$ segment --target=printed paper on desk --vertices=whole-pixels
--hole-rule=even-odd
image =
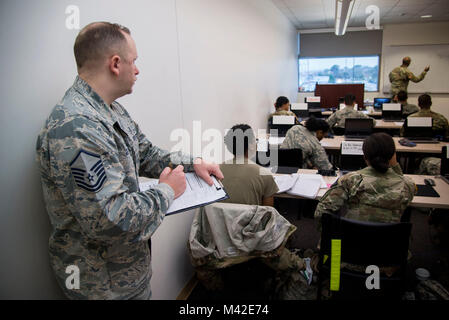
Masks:
[[[311,175],[306,175],[300,174],[294,186],[286,192],[289,194],[295,195],[311,199],[315,199],[318,193],[322,183],[320,175],[312,175],[316,177],[311,177]]]
[[[279,190],[277,193],[282,193],[286,191],[291,189],[294,185],[298,178],[298,174],[291,174],[289,175],[283,175],[273,176],[274,180],[277,185]]]
[[[209,204],[215,202],[227,199],[228,195],[218,180],[213,175],[211,177],[214,183],[211,187],[202,179],[197,176],[195,172],[189,172],[185,174],[186,180],[186,189],[184,193],[173,201],[167,211],[166,215],[173,214]],[[149,189],[153,186],[158,183],[158,179],[151,179],[150,181],[146,181],[139,184],[141,191],[145,191]]]
[[[259,152],[267,152],[268,150],[268,140],[266,139],[258,139],[257,144],[257,149],[255,149]]]
[[[432,118],[430,117],[407,117],[407,126],[410,127],[432,127]]]
[[[301,174],[301,177],[310,180],[308,179],[312,179],[319,180],[321,183],[320,188],[327,188],[327,184],[322,175],[316,174]]]
[[[308,104],[306,103],[292,103],[291,106],[291,110],[308,110]]]
[[[401,121],[399,122],[394,122],[395,125],[399,126],[403,126],[403,123],[405,122]]]
[[[339,109],[342,110],[347,106],[343,103],[340,103],[339,105]]]
[[[401,104],[399,103],[383,103],[382,106],[382,110],[387,111],[401,111]]]
[[[295,116],[275,116],[277,115],[273,116],[273,124],[282,125],[282,124],[287,125],[291,125],[295,124]]]
[[[285,139],[285,137],[280,137],[270,136],[269,140],[269,144],[272,145],[277,145],[282,144]]]
[[[312,96],[314,97],[306,97],[306,102],[310,102],[310,103],[314,102],[318,102],[322,101],[319,99],[322,97],[318,97]]]
[[[363,141],[342,141],[341,146],[341,154],[344,155],[363,155],[363,148],[362,150],[363,145]]]

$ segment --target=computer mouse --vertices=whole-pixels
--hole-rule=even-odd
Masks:
[[[435,186],[435,181],[433,179],[427,178],[429,179],[424,179],[425,184],[431,186]]]

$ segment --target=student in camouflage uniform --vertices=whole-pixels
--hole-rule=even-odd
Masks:
[[[151,246],[149,239],[162,222],[168,208],[175,198],[184,192],[186,185],[184,171],[194,171],[211,185],[210,173],[215,174],[219,179],[223,178],[218,165],[210,164],[179,153],[170,153],[152,145],[129,115],[125,108],[114,100],[131,92],[139,72],[134,63],[137,57],[136,47],[128,29],[119,25],[103,22],[90,24],[81,30],[76,39],[74,49],[78,72],[75,82],[51,113],[37,140],[37,159],[40,169],[44,198],[52,226],[49,242],[50,262],[56,275],[57,280],[67,297],[74,299],[149,299],[151,295],[150,282],[151,274]],[[68,276],[66,268],[73,265],[79,268],[79,288],[70,289],[66,284]],[[144,192],[139,189],[138,176],[159,177],[159,184]],[[180,164],[175,169],[171,169],[172,164]]]
[[[275,112],[269,115],[268,120],[269,121],[271,120],[273,116],[277,115],[286,116],[295,116],[295,123],[299,125],[299,122],[296,116],[293,112],[289,110],[291,105],[288,99],[284,96],[279,96],[281,97],[278,97],[274,105],[274,106],[276,110]]]
[[[273,206],[274,200],[273,195],[278,192],[278,188],[271,173],[268,169],[262,167],[250,160],[256,153],[256,146],[254,133],[250,126],[245,124],[240,124],[232,127],[227,133],[224,139],[225,144],[228,150],[233,153],[234,158],[220,165],[221,170],[225,176],[222,182],[229,196],[224,202],[254,205]]]
[[[401,104],[402,112],[402,114],[405,118],[409,115],[419,111],[419,107],[413,104],[410,104],[406,101],[408,100],[408,96],[406,91],[401,91],[395,96],[394,100]]]
[[[418,104],[421,110],[412,114],[408,117],[431,117],[433,120],[433,124],[432,128],[435,133],[443,134],[445,138],[449,138],[449,127],[448,120],[442,115],[438,113],[431,111],[431,107],[432,103],[430,95],[424,94],[418,97]],[[400,132],[401,136],[404,136],[404,127],[402,127]]]
[[[344,97],[345,103],[345,108],[341,110],[338,110],[335,112],[326,120],[332,130],[334,126],[341,129],[345,128],[345,120],[348,118],[371,118],[364,113],[354,109],[355,103],[355,95],[349,94]],[[373,119],[373,127],[375,124],[375,120]]]
[[[329,126],[324,120],[311,117],[306,121],[305,127],[301,125],[296,125],[289,129],[283,142],[280,148],[289,149],[293,149],[298,148],[302,150],[303,156],[303,168],[316,168],[326,170],[332,169],[332,166],[324,149],[319,142],[328,134]]]
[[[407,92],[408,85],[410,81],[417,83],[423,80],[430,69],[430,66],[427,66],[421,74],[417,78],[408,68],[411,62],[411,57],[404,57],[401,66],[395,68],[391,71],[389,75],[389,79],[391,83],[391,87],[390,91],[392,96],[393,97],[401,91]]]
[[[416,187],[412,180],[402,174],[401,168],[396,160],[395,145],[393,139],[387,133],[374,133],[363,142],[363,153],[368,166],[361,170],[349,173],[339,179],[326,193],[320,200],[315,212],[315,217],[319,219],[324,213],[343,213],[346,218],[363,221],[391,223],[400,221],[401,216],[413,198],[416,191]]]

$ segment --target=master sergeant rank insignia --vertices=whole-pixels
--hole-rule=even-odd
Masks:
[[[103,164],[100,156],[83,150],[81,150],[73,160],[70,164],[72,174],[76,183],[78,187],[90,192],[98,192],[102,187],[107,178]]]

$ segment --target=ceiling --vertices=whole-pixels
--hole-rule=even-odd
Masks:
[[[353,11],[347,27],[365,27],[365,21],[371,13],[365,13],[365,9],[370,5],[374,5],[379,8],[380,16],[380,26],[386,24],[409,23],[436,21],[449,21],[449,0],[355,0]],[[305,29],[335,28],[335,0],[271,0],[288,18],[295,26],[298,30]],[[422,15],[432,15],[432,18],[421,18]]]

